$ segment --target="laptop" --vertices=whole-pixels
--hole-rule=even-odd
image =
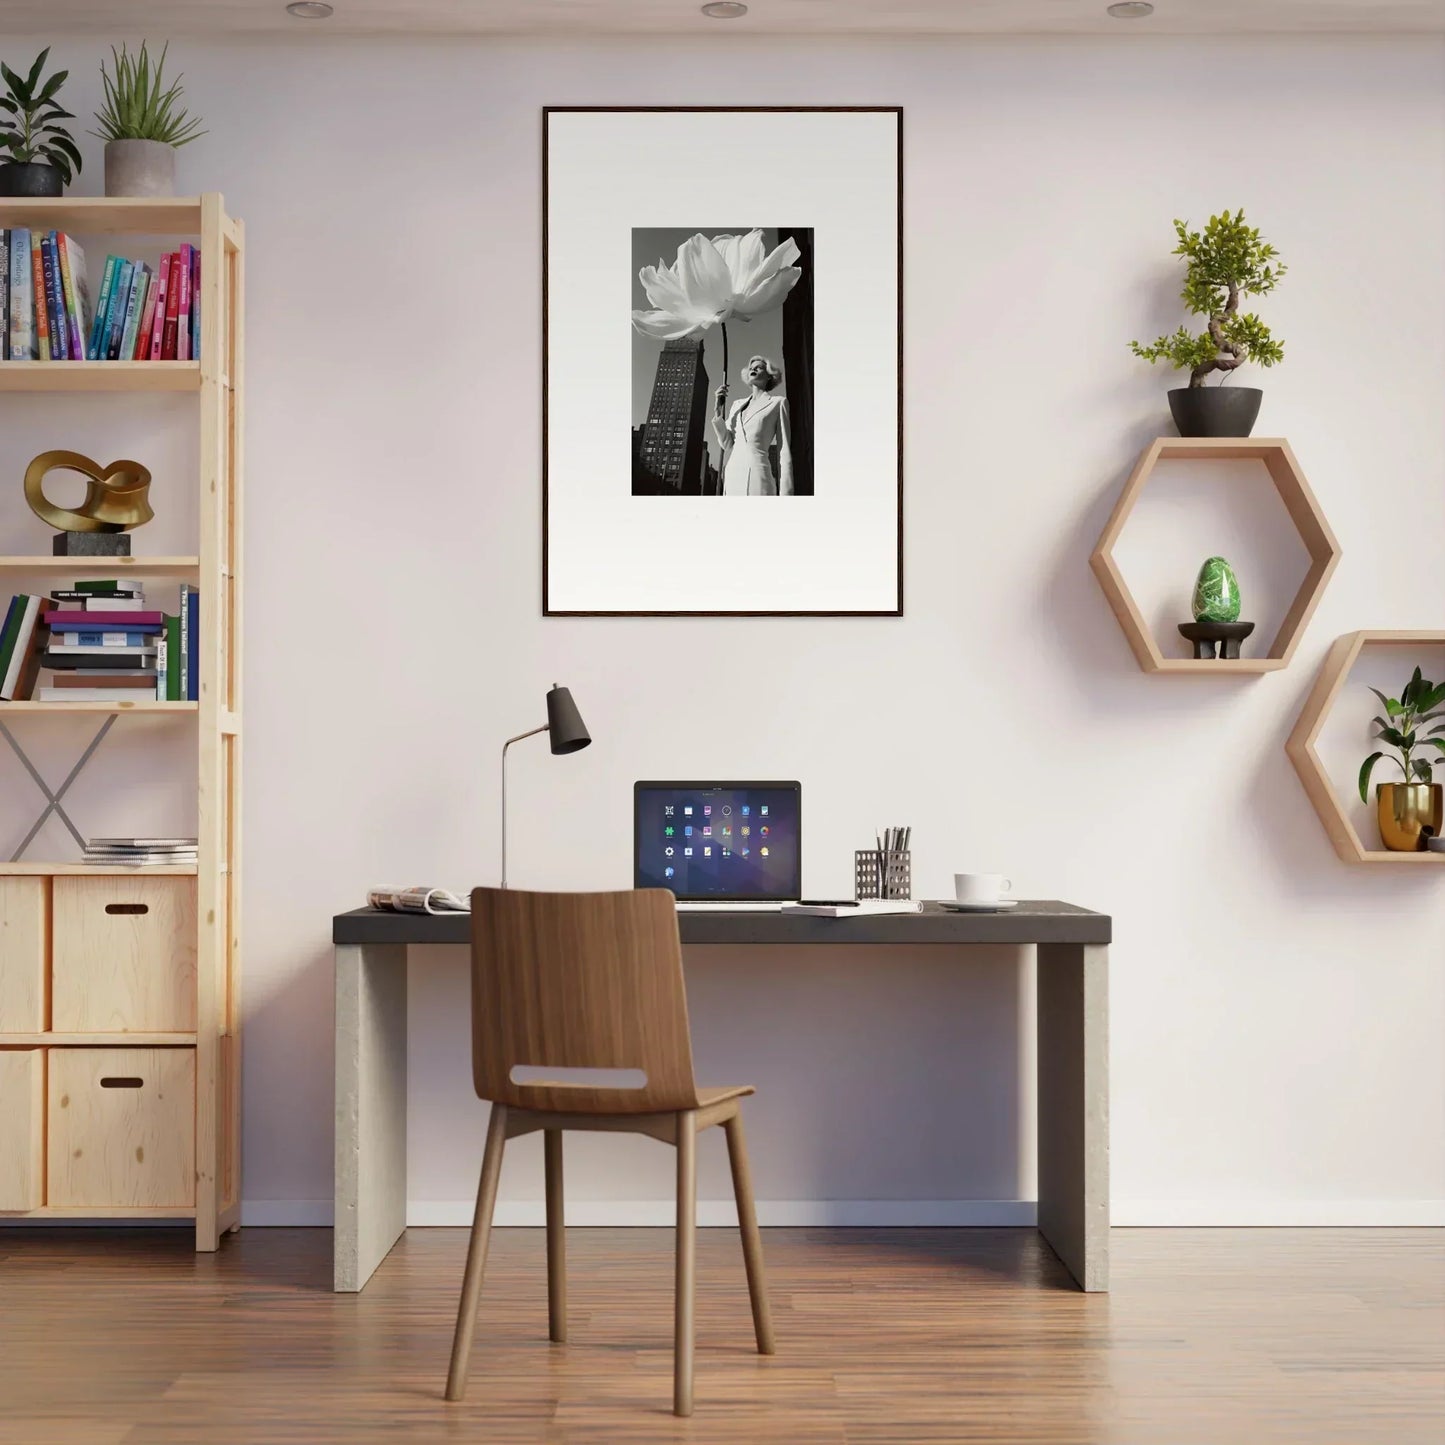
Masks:
[[[680,782],[640,781],[634,784],[634,887],[666,888],[675,894],[680,909],[777,909],[801,897],[801,787],[798,781],[748,782]]]

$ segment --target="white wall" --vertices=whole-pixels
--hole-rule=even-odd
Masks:
[[[629,784],[638,776],[797,775],[807,787],[809,890],[846,889],[852,849],[881,823],[912,823],[919,891],[937,896],[955,868],[1002,869],[1025,895],[1063,897],[1113,914],[1113,1184],[1118,1222],[1418,1222],[1445,1219],[1445,880],[1431,871],[1350,869],[1335,859],[1281,744],[1331,639],[1357,627],[1441,627],[1445,501],[1445,48],[1437,41],[803,44],[297,44],[174,47],[211,134],[181,154],[184,187],[221,189],[249,229],[245,1196],[251,1221],[328,1218],[331,1183],[330,918],[375,883],[488,881],[498,871],[496,753],[502,738],[537,722],[546,685],[570,683],[597,741],[575,758],[515,753],[513,879],[521,885],[624,886],[629,880]],[[904,103],[907,206],[907,597],[903,620],[545,620],[539,615],[540,109],[545,103]],[[708,1081],[753,1080],[755,1172],[772,1217],[1020,1218],[969,1204],[1031,1197],[1030,972],[1016,957],[717,951],[690,965],[699,1069]],[[1138,671],[1087,567],[1087,556],[1139,446],[1163,427],[1166,376],[1132,360],[1126,342],[1176,324],[1170,219],[1240,204],[1282,250],[1291,275],[1260,308],[1288,343],[1257,430],[1289,436],[1344,546],[1344,561],[1289,671],[1256,679],[1149,678]],[[412,1196],[417,1219],[463,1219],[480,1152],[483,1111],[470,1099],[461,954],[423,954],[413,988]],[[1178,616],[1197,560],[1216,549],[1238,557],[1262,615],[1281,604],[1263,569],[1295,563],[1266,506],[1227,516],[1180,480],[1177,506],[1151,505],[1130,540],[1153,616]],[[574,1218],[652,1217],[671,1190],[667,1157],[647,1144],[577,1141],[568,1171]],[[7,408],[3,463],[15,483],[32,448],[65,444],[46,411],[12,424]],[[504,1216],[535,1217],[541,1160],[522,1145],[504,1180]],[[0,779],[8,819],[26,784],[7,758]],[[724,1170],[705,1148],[704,1199],[725,1196]],[[70,43],[57,53],[89,73],[101,47]],[[1362,731],[1339,750],[1342,784],[1367,745]]]

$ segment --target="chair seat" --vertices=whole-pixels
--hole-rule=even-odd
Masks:
[[[708,1088],[698,1088],[697,1093],[700,1107],[704,1108],[733,1099],[749,1096],[755,1093],[754,1087],[749,1085],[739,1085]]]

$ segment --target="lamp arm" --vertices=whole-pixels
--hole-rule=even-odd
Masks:
[[[507,752],[513,743],[549,730],[549,725],[545,724],[505,740],[502,751],[501,776],[501,886],[504,890],[507,886]]]

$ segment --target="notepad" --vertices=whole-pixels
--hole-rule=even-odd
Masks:
[[[784,904],[780,911],[786,915],[838,918],[885,915],[897,915],[921,912],[921,904],[911,900],[868,900],[851,904]]]

